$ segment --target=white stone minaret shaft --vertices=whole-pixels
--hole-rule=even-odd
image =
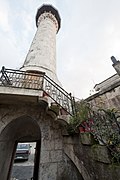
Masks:
[[[56,34],[58,31],[60,27],[60,18],[57,10],[52,7],[53,6],[48,5],[44,5],[39,9],[38,9],[36,17],[37,32],[36,33],[32,43],[25,61],[23,66],[21,69],[25,71],[32,72],[45,72],[45,74],[46,74],[55,81],[59,81],[57,80],[56,71]]]

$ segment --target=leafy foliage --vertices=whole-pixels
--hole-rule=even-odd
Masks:
[[[118,111],[114,110],[116,109],[109,110],[111,109],[103,110],[105,109],[100,109],[96,112],[92,111],[92,117],[94,121],[91,128],[94,130],[92,131],[95,138],[101,143],[107,146],[110,151],[111,155],[112,155],[114,160],[118,162],[120,162],[120,125]]]
[[[104,145],[109,149],[114,161],[120,162],[120,113],[114,109],[106,109],[108,110],[103,109],[93,110],[91,106],[86,102],[82,100],[83,101],[77,102],[76,103],[76,115],[70,119],[70,129],[69,129],[72,133],[76,132],[76,129],[81,125],[85,128],[87,127],[84,127],[85,123],[89,126],[90,130],[90,133],[92,133],[97,141],[99,141],[99,143]]]
[[[80,124],[88,119],[89,119],[90,115],[90,109],[91,111],[90,104],[83,100],[80,101],[76,102],[75,104],[76,114],[72,117],[71,117],[70,121],[70,125],[73,125],[75,129],[76,128],[80,125]]]

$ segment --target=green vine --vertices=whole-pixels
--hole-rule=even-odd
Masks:
[[[92,133],[95,139],[100,143],[106,146],[109,150],[111,155],[114,162],[120,163],[120,112],[114,109],[106,109],[108,110],[103,109],[93,110],[93,109],[90,105],[90,104],[82,100],[83,101],[77,102],[76,103],[76,115],[71,118],[70,121],[69,128],[69,132],[75,133],[76,132],[77,132],[78,127],[81,126],[86,129],[86,125],[89,127],[90,131],[90,133]]]

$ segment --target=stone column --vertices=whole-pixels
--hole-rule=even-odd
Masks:
[[[43,72],[45,73],[52,79],[57,83],[59,82],[56,75],[56,34],[58,31],[60,27],[60,17],[58,11],[50,5],[44,5],[38,9],[36,16],[36,21],[37,31],[34,38],[29,51],[26,58],[22,68],[20,69],[22,70],[30,72]]]

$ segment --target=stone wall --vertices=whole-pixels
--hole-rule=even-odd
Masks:
[[[116,83],[118,83],[120,80],[120,76],[118,74],[114,74],[114,75],[105,80],[100,83],[95,85],[94,89],[97,91],[104,91],[111,87],[112,86]]]
[[[98,108],[113,109],[113,108],[117,110],[120,110],[120,61],[117,61],[115,57],[113,56],[112,55],[111,59],[113,63],[113,66],[117,73],[100,83],[95,85],[95,87],[94,87],[96,91],[100,91],[99,92],[87,98],[86,101],[90,102],[93,107],[94,105],[94,108]]]
[[[40,141],[41,143],[40,155],[39,166],[39,179],[46,180],[59,180],[66,179],[73,180],[71,179],[78,180],[82,180],[81,174],[76,167],[69,157],[64,153],[63,144],[62,127],[58,121],[57,123],[56,117],[48,113],[48,108],[45,104],[40,105],[28,104],[24,105],[20,103],[17,105],[17,101],[12,104],[0,104],[0,161],[0,179],[5,180],[9,179],[10,177],[12,164],[14,159],[16,142],[23,141],[23,142],[34,141]]]
[[[103,108],[108,109],[106,108],[110,109],[115,108],[116,110],[120,110],[120,81],[116,83],[112,86],[110,86],[104,90],[97,93],[87,98],[86,101],[90,102],[92,105],[93,106],[97,108]]]
[[[73,161],[76,165],[84,180],[109,180],[107,179],[112,180],[119,179],[120,177],[120,166],[112,163],[112,159],[107,148],[105,146],[101,145],[98,144],[93,141],[93,137],[89,134],[89,135],[85,133],[83,134],[71,136],[65,136],[64,139],[64,146],[65,152]]]

